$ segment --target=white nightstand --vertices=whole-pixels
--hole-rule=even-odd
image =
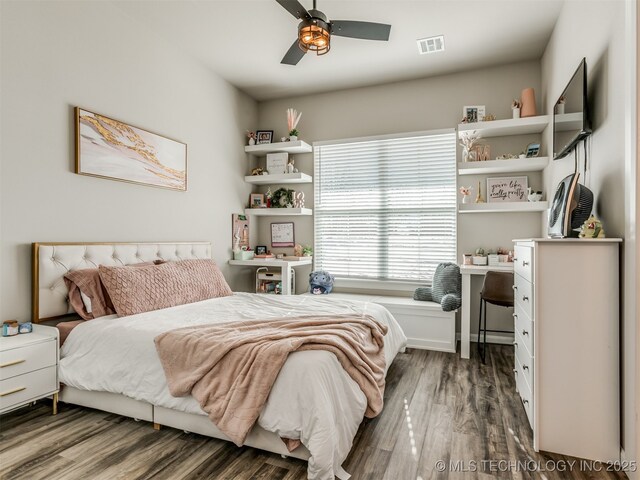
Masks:
[[[0,414],[12,410],[48,396],[53,396],[53,414],[57,414],[57,406],[59,386],[57,371],[59,355],[59,333],[57,328],[39,325],[34,325],[32,333],[18,335],[10,337],[0,337]]]

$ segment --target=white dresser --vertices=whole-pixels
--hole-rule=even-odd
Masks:
[[[39,325],[34,325],[33,332],[9,337],[0,337],[0,414],[25,405],[44,397],[53,396],[53,413],[57,414],[57,399],[59,388],[57,370],[59,355],[59,333],[57,328]]]
[[[602,461],[620,460],[619,359],[619,239],[528,239],[515,241],[514,268],[515,377],[516,385],[533,431],[534,449]]]

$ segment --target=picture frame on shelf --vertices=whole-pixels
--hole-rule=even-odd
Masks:
[[[271,224],[271,246],[275,248],[294,247],[295,243],[294,222],[275,222]]]
[[[533,143],[528,144],[526,150],[526,158],[531,158],[538,157],[540,152],[540,143],[533,142]]]
[[[255,247],[255,255],[266,255],[267,253],[267,247],[265,246],[259,245]]]
[[[264,208],[265,206],[265,198],[264,194],[258,193],[254,193],[250,194],[250,208]]]
[[[256,133],[256,144],[259,145],[264,144],[268,144],[272,143],[274,131],[272,130],[257,130]]]
[[[527,202],[528,188],[528,176],[514,176],[512,177],[491,177],[487,178],[487,202],[493,203]]]
[[[463,123],[475,123],[479,121],[485,116],[486,112],[486,107],[483,105],[477,105],[473,106],[463,106]]]

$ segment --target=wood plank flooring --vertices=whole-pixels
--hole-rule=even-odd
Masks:
[[[533,452],[532,433],[514,386],[512,346],[489,346],[486,366],[481,363],[473,347],[471,360],[461,360],[457,354],[412,350],[399,354],[388,373],[384,411],[377,418],[364,421],[356,436],[351,453],[343,466],[355,479],[390,480],[464,479],[584,479],[627,478],[623,473],[587,472],[574,467],[572,471],[550,471],[548,461],[572,461],[569,457]],[[85,408],[61,404],[58,416],[50,416],[50,403],[43,401],[0,417],[0,479],[55,480],[232,479],[298,480],[306,478],[306,462],[290,459],[251,448],[237,448],[233,444],[165,427],[155,432],[151,424]],[[441,472],[435,467],[438,460],[444,461],[447,468]],[[532,471],[535,462],[541,462],[543,471]],[[528,468],[516,468],[517,461],[527,462]]]

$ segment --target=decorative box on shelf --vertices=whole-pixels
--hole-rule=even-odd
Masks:
[[[234,252],[234,260],[252,260],[254,257],[254,251],[252,250],[239,250],[241,251]]]

